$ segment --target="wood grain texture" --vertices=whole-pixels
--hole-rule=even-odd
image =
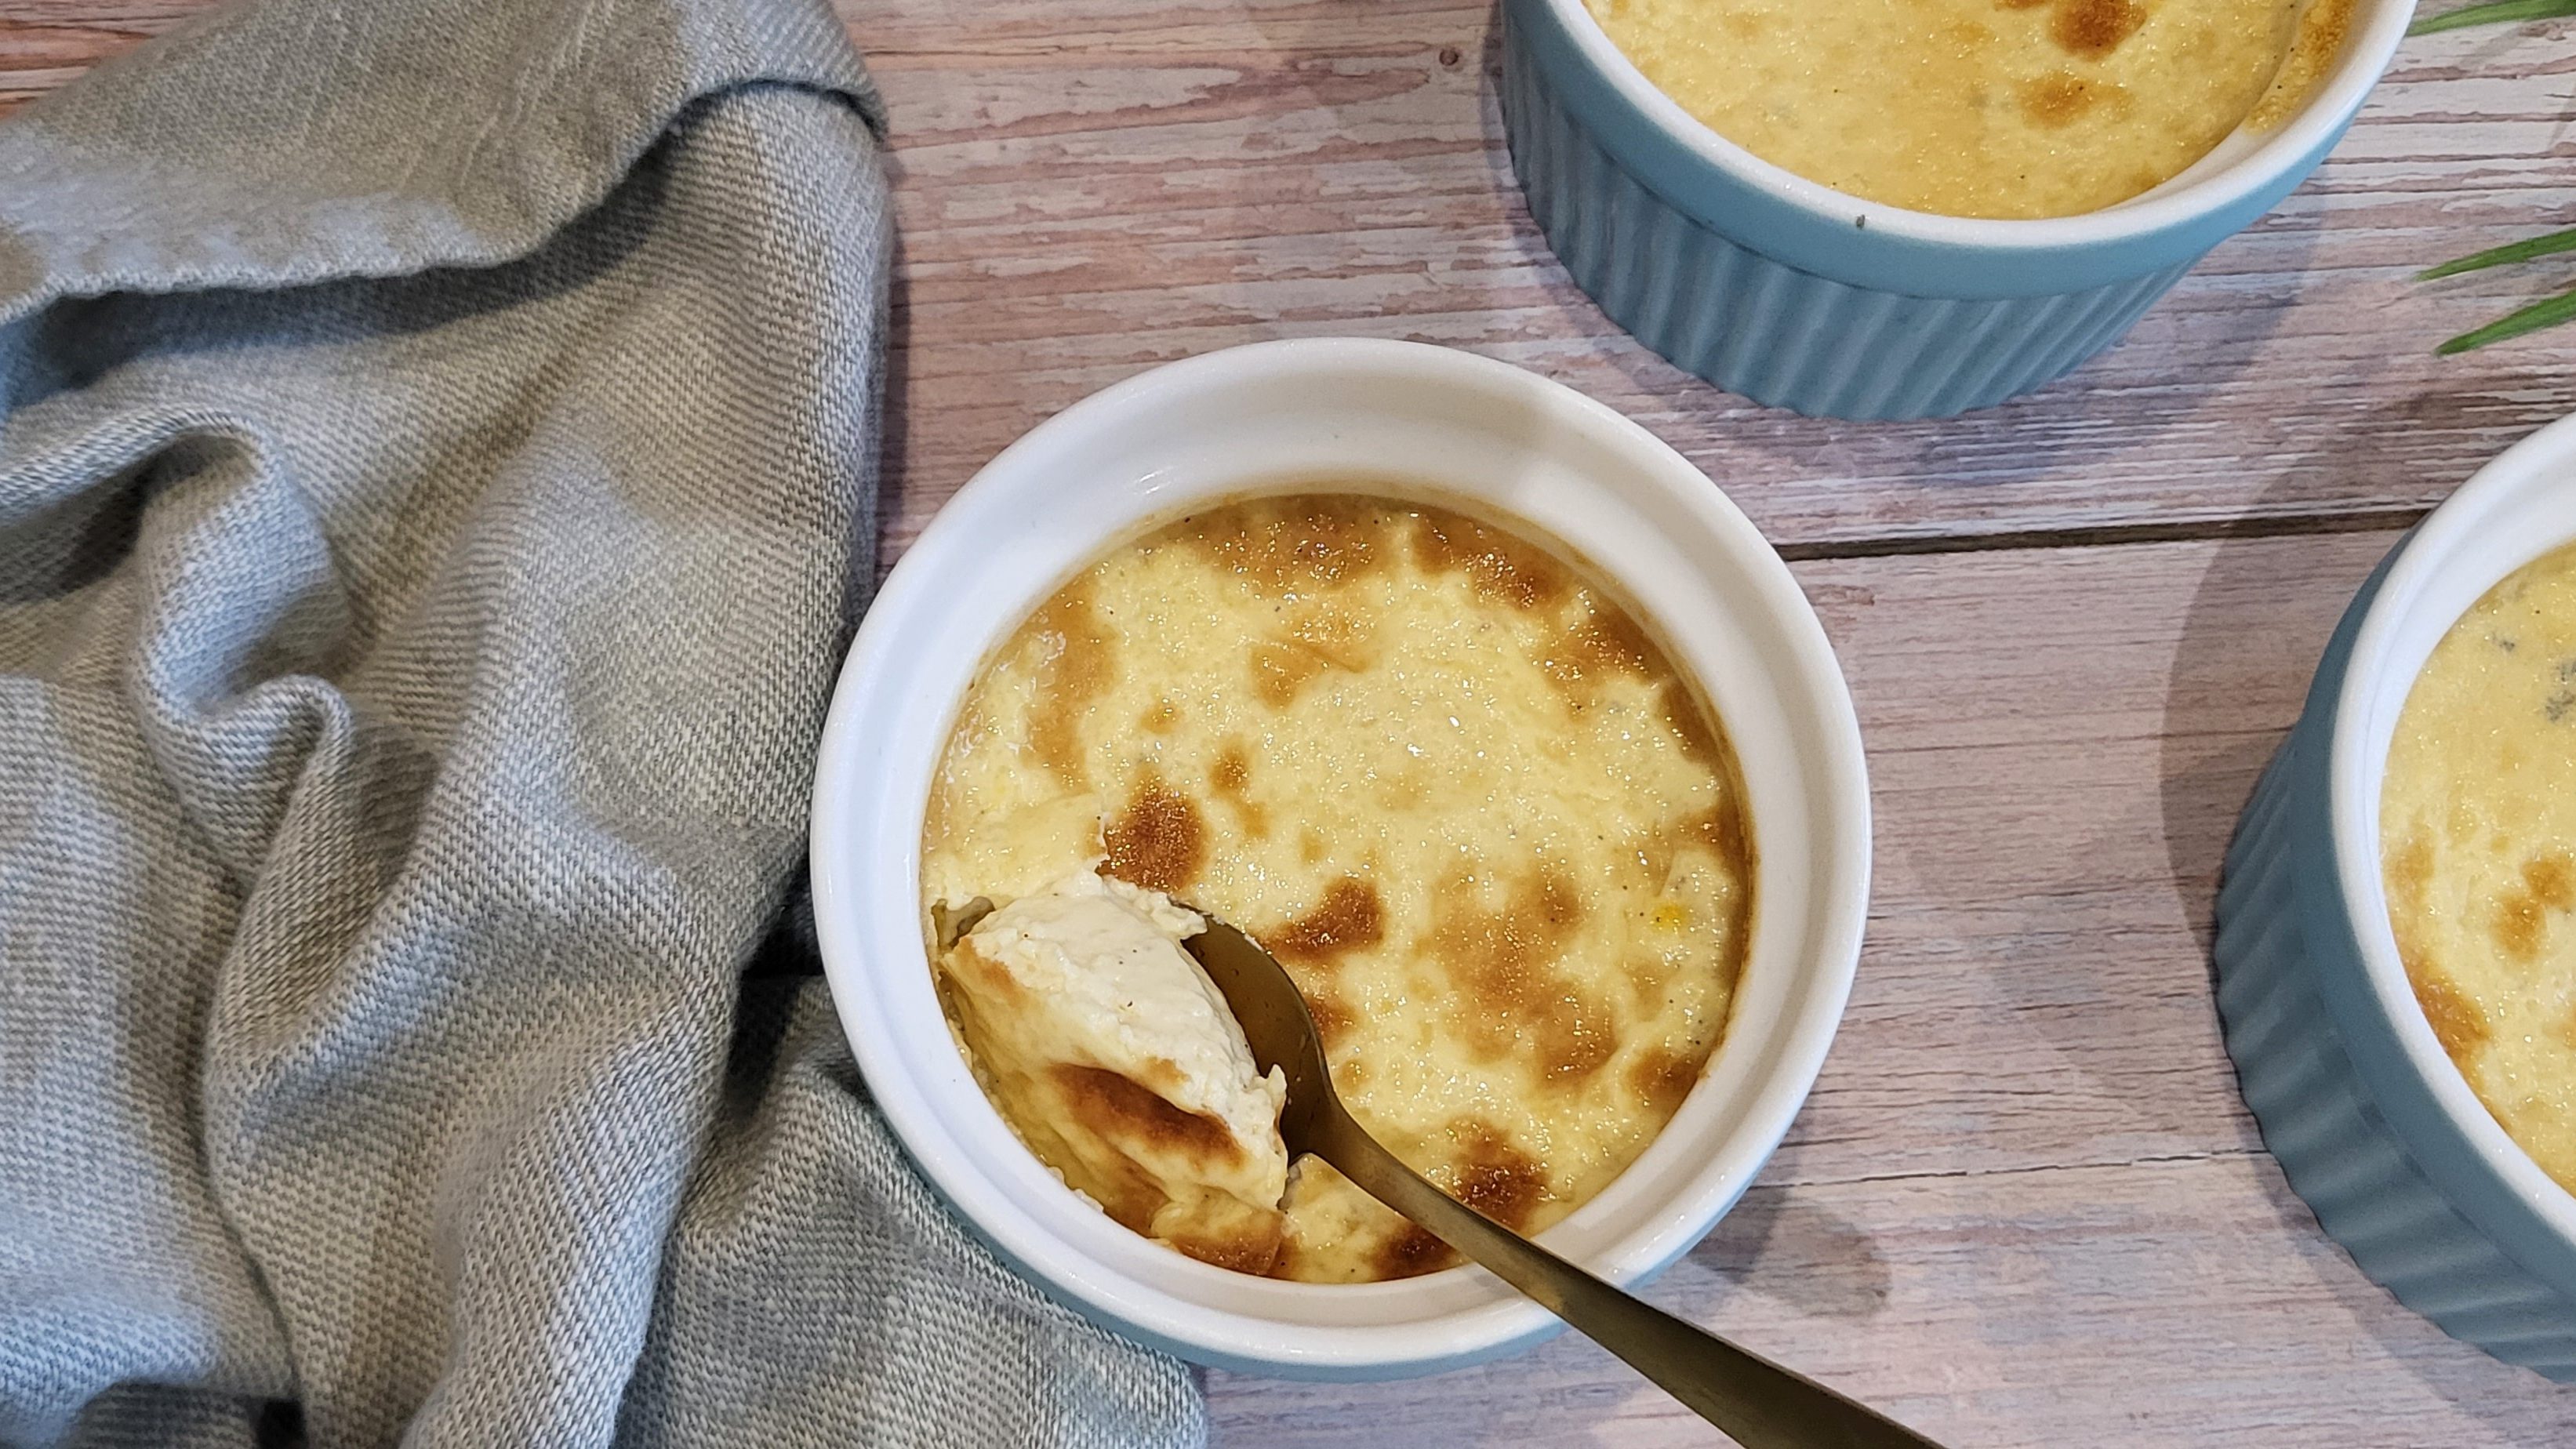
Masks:
[[[1861,979],[1833,1058],[1789,1141],[1741,1207],[1655,1290],[1658,1299],[1873,1398],[1959,1445],[2543,1446],[2576,1442],[2576,1396],[2452,1342],[2364,1281],[2287,1191],[2241,1107],[2209,1002],[2206,927],[2217,860],[2254,774],[2293,715],[2330,622],[2401,523],[2576,396],[2576,328],[2444,362],[2433,342],[2576,278],[2576,257],[2426,285],[2419,266],[2571,220],[2576,24],[2415,39],[2333,160],[2277,213],[2223,246],[2116,350],[2036,397],[1950,424],[1846,425],[1761,410],[1675,372],[1611,328],[1548,255],[1513,187],[1493,103],[1490,6],[1470,0],[838,0],[891,105],[901,253],[885,488],[889,561],[944,498],[1017,433],[1086,393],[1164,360],[1263,337],[1352,332],[1446,342],[1524,363],[1633,414],[1704,467],[1790,552],[1851,673],[1871,751],[1879,821],[1877,900]],[[1700,1444],[1711,1436],[1595,1349],[1564,1340],[1511,1363],[1410,1384],[1314,1386],[1210,1375],[1224,1444]],[[205,9],[201,0],[0,0],[0,111]]]
[[[1534,230],[1511,178],[1493,98],[1490,9],[1468,0],[838,0],[891,105],[902,243],[888,562],[945,496],[1020,431],[1086,393],[1161,361],[1243,341],[1334,332],[1402,336],[1461,345],[1533,366],[1629,412],[1708,469],[1781,544],[1813,552],[1886,540],[1991,541],[2025,529],[2108,530],[2358,514],[2393,521],[2442,497],[2481,459],[2576,401],[2576,328],[2442,361],[2431,344],[2576,278],[2576,257],[2422,285],[2413,269],[2569,219],[2574,24],[2559,22],[2414,39],[2334,158],[2279,211],[2218,250],[2117,349],[2041,394],[1956,422],[1858,425],[1797,418],[1709,389],[1626,340],[1567,280]],[[202,0],[0,0],[0,107],[43,90],[206,7]]]
[[[1530,365],[1629,412],[1709,470],[1779,542],[1829,550],[1844,542],[2379,512],[2395,517],[2440,498],[2483,458],[2570,404],[2576,329],[2449,361],[2430,356],[2432,343],[2576,277],[2576,260],[2428,285],[2409,279],[2424,264],[2567,220],[2570,38],[2566,23],[2410,40],[2394,72],[2327,167],[2275,215],[2223,246],[2116,350],[2038,395],[1958,422],[1853,426],[1756,408],[1677,372],[1618,333],[1568,281],[1533,229],[1510,175],[1494,104],[1488,8],[1423,0],[986,0],[849,0],[843,8],[892,104],[906,262],[899,318],[906,417],[897,547],[948,492],[1011,437],[1074,399],[1153,363],[1233,343],[1291,334],[1362,333],[1449,342]]]
[[[0,114],[71,80],[93,66],[168,29],[187,16],[209,7],[213,0],[0,0]]]
[[[1650,1292],[1656,1301],[1857,1392],[1961,1449],[2262,1444],[2341,1449],[2562,1445],[2576,1441],[2576,1395],[2448,1339],[2364,1279],[2289,1191],[2242,1110],[2210,1000],[2206,944],[2218,859],[2256,774],[2291,720],[2332,623],[2392,533],[1810,562],[1797,569],[1852,671],[1879,806],[1876,899],[1860,977],[1834,1054],[1788,1141],[1737,1212]],[[1210,1375],[1222,1445],[1707,1444],[1708,1433],[1590,1344],[1562,1340],[1506,1364],[1406,1384],[1304,1385]]]

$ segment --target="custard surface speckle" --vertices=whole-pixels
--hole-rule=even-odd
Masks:
[[[1716,723],[1638,621],[1548,547],[1452,511],[1350,494],[1312,494],[1220,506],[1114,550],[1065,586],[988,662],[964,705],[934,786],[924,841],[923,904],[1025,893],[1086,864],[1222,917],[1254,934],[1295,974],[1324,1032],[1337,1086],[1360,1119],[1397,1153],[1473,1205],[1527,1232],[1548,1226],[1607,1185],[1668,1121],[1721,1037],[1750,926],[1752,855],[1731,755]],[[1311,1159],[1291,1173],[1278,1277],[1361,1282],[1441,1268],[1452,1255]]]

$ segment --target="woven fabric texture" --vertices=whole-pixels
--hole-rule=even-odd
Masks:
[[[274,0],[213,13],[0,125],[0,1443],[104,1445],[1167,1445],[1205,1437],[1190,1375],[1048,1304],[975,1245],[915,1176],[866,1098],[793,919],[814,745],[839,654],[874,576],[875,451],[891,241],[877,100],[838,23],[814,0]]]

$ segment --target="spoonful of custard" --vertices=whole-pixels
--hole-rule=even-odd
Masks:
[[[1287,1090],[1277,1125],[1289,1153],[1319,1156],[1372,1196],[1446,1242],[1637,1369],[1747,1449],[1940,1449],[1933,1441],[1803,1375],[1786,1369],[1635,1298],[1464,1205],[1411,1169],[1356,1122],[1335,1093],[1320,1036],[1302,996],[1286,970],[1248,935],[1202,912],[1203,928],[1182,942],[1230,1006],[1260,1071],[1283,1073]]]
[[[1120,1222],[1199,1260],[1256,1274],[1269,1266],[1281,1243],[1281,1202],[1291,1160],[1312,1153],[1364,1191],[1601,1343],[1749,1449],[1921,1449],[1932,1442],[1832,1390],[1673,1317],[1583,1271],[1444,1192],[1364,1130],[1336,1094],[1319,1030],[1294,979],[1243,931],[1159,893],[1083,870],[998,909],[989,897],[933,905],[932,922],[957,1024],[997,1105],[1043,1160]]]

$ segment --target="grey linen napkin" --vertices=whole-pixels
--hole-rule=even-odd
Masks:
[[[0,126],[0,1442],[103,1444],[1170,1444],[1204,1437],[1189,1375],[1048,1305],[971,1243],[912,1173],[864,1094],[797,935],[773,929],[799,878],[812,750],[840,649],[873,575],[874,459],[891,241],[874,94],[836,23],[806,0],[272,0],[192,25]]]

